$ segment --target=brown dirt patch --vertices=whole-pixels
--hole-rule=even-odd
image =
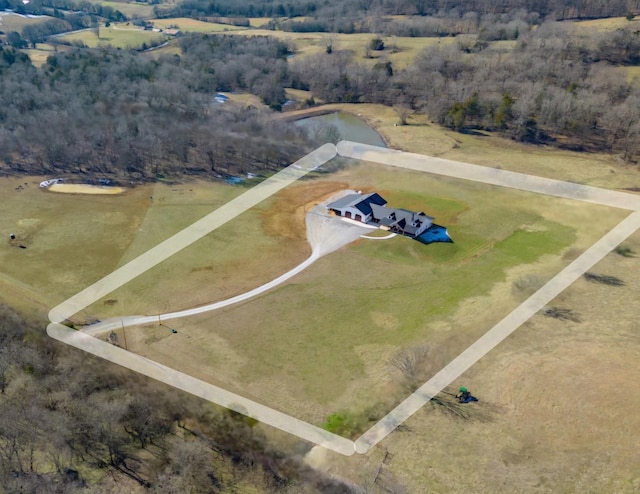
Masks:
[[[306,239],[305,215],[310,209],[337,192],[348,188],[348,184],[341,182],[316,182],[312,183],[305,183],[287,188],[279,193],[275,198],[272,205],[262,213],[263,228],[266,234],[289,239],[302,240]]]

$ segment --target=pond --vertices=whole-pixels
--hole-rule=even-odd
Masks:
[[[306,118],[296,121],[295,124],[307,129],[311,133],[317,133],[329,129],[334,129],[334,132],[327,132],[327,141],[331,141],[336,142],[343,139],[377,146],[386,147],[385,142],[378,133],[361,119],[349,113],[337,112],[328,114]]]

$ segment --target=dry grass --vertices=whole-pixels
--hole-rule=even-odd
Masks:
[[[153,10],[154,6],[148,3],[140,3],[129,1],[115,1],[93,0],[87,0],[91,3],[95,3],[113,8],[116,11],[121,11],[128,19],[137,18],[146,18],[153,17]]]
[[[254,28],[260,28],[264,26],[270,22],[273,18],[248,18],[251,27]]]
[[[0,16],[0,31],[4,31],[6,33],[13,31],[21,32],[25,26],[38,24],[53,19],[53,17],[46,16],[34,18],[31,18],[20,15],[7,12],[3,12]]]
[[[400,237],[388,242],[361,242],[319,261],[293,281],[254,300],[213,313],[167,322],[167,327],[127,329],[131,349],[143,355],[249,395],[261,401],[320,425],[328,414],[344,408],[367,406],[399,393],[383,355],[390,356],[400,348],[426,340],[445,350],[450,358],[463,349],[520,301],[520,294],[511,294],[512,282],[530,271],[546,279],[570,259],[556,255],[572,242],[579,248],[589,245],[624,214],[604,208],[539,197],[535,195],[434,178],[419,173],[394,171],[372,164],[365,164],[294,185],[258,208],[244,214],[94,305],[81,316],[86,319],[177,310],[228,298],[273,279],[302,261],[310,253],[303,236],[304,208],[345,187],[380,191],[386,198],[405,207],[425,209],[448,227],[457,244],[424,246]],[[518,209],[506,213],[498,204],[519,204]],[[493,306],[492,312],[478,315],[478,307]],[[598,215],[602,220],[594,229],[593,216]],[[177,328],[179,337],[173,337],[168,327]],[[434,276],[447,283],[433,283]],[[557,254],[540,258],[546,251]]]
[[[476,254],[462,258],[457,269],[469,279],[475,262],[487,255],[486,246],[508,237],[524,223],[504,215],[503,203],[530,208],[540,219],[525,222],[532,233],[557,222],[575,227],[575,249],[562,258],[547,255],[530,264],[503,268],[502,277],[441,313],[429,313],[405,319],[414,302],[432,301],[428,282],[441,275],[451,282],[455,276],[432,250],[426,258],[411,243],[383,258],[373,243],[361,242],[322,260],[285,287],[216,315],[176,321],[177,335],[162,325],[126,331],[134,350],[318,424],[337,408],[365,406],[373,388],[390,396],[398,390],[385,363],[401,348],[429,341],[454,356],[519,301],[512,291],[513,282],[533,272],[548,277],[600,235],[624,213],[564,201],[491,189],[490,195],[475,193],[458,183],[416,181],[415,175],[395,173],[389,178],[381,168],[367,164],[344,169],[329,177],[304,182],[240,218],[238,223],[188,250],[129,292],[132,297],[101,305],[104,313],[134,313],[151,308],[170,309],[239,293],[275,276],[305,257],[309,250],[300,238],[302,230],[300,205],[321,199],[331,187],[380,188],[409,207],[422,203],[425,190],[438,199],[436,216],[450,222],[452,233],[485,236]],[[383,469],[408,486],[409,492],[576,492],[634,492],[639,489],[637,440],[639,395],[628,390],[639,378],[640,341],[637,336],[639,272],[636,259],[612,254],[593,268],[595,272],[625,280],[626,286],[614,287],[579,280],[552,304],[570,310],[580,322],[538,315],[469,370],[457,384],[466,384],[482,401],[475,405],[489,421],[466,421],[426,408],[409,420],[404,430],[393,433],[366,457],[337,458],[326,452],[323,466],[358,483],[379,467],[384,447],[394,454],[392,461]],[[46,194],[36,190],[39,179],[0,179],[0,218],[26,241],[26,251],[0,243],[1,296],[16,306],[52,306],[241,192],[242,188],[213,184],[143,186],[121,197],[101,198]],[[637,170],[605,155],[573,153],[515,143],[490,135],[479,137],[461,135],[433,126],[421,117],[410,118],[411,125],[394,127],[398,117],[392,109],[371,105],[333,105],[337,109],[360,113],[396,148],[612,188],[637,187]],[[404,279],[402,303],[379,303],[378,295],[361,287],[374,286],[379,292]],[[424,283],[410,286],[416,265],[431,270]],[[498,218],[480,209],[494,204],[503,214],[499,221],[484,225],[479,218]],[[640,233],[624,243],[634,251],[640,251]],[[452,202],[461,201],[471,206],[458,212]],[[23,191],[14,188],[28,181]]]
[[[221,32],[246,30],[247,28],[225,24],[206,22],[188,18],[168,18],[166,19],[153,19],[152,21],[155,27],[164,29],[177,26],[178,29],[184,32],[215,33]]]
[[[640,25],[640,19],[635,19],[631,21],[628,20],[624,17],[613,17],[609,18],[579,21],[566,21],[566,23],[580,30],[591,31],[595,30],[600,31],[610,31],[623,28],[633,28],[637,29],[637,26]]]
[[[127,2],[107,1],[100,1],[100,4],[104,6],[108,6],[123,13],[128,18],[148,18],[153,16],[153,5],[146,3]]]
[[[371,481],[387,450],[393,459],[381,468],[393,476],[411,492],[488,492],[501,493],[524,492],[637,492],[640,485],[636,467],[640,460],[637,442],[640,418],[636,411],[640,403],[640,394],[629,392],[630,384],[640,379],[640,342],[637,336],[637,322],[640,312],[635,300],[640,284],[637,274],[631,287],[615,288],[578,281],[553,302],[580,315],[580,323],[536,316],[475,365],[460,379],[481,401],[470,406],[472,412],[478,411],[488,417],[488,421],[461,420],[425,406],[406,423],[406,427],[393,433],[366,456],[345,458],[326,451],[316,451],[314,463],[335,474],[360,483]],[[596,266],[597,270],[621,277],[638,272],[637,264],[632,260],[611,254]],[[630,246],[640,249],[640,234],[632,235]]]
[[[40,178],[0,178],[0,214],[7,240],[9,233],[17,234],[17,244],[24,245],[27,249],[20,249],[6,241],[0,242],[0,262],[4,279],[0,293],[14,299],[20,291],[29,292],[38,305],[51,307],[77,292],[79,287],[86,286],[112,271],[131,242],[146,211],[149,186],[142,186],[120,196],[90,196],[46,193],[38,189]]]
[[[365,48],[375,35],[368,33],[345,34],[333,33],[299,33],[279,31],[274,31],[263,29],[253,29],[249,31],[231,34],[254,36],[268,36],[291,42],[296,50],[296,54],[294,58],[298,57],[302,58],[316,55],[325,51],[327,45],[331,44],[334,50],[348,50],[353,52],[353,62],[358,63],[374,64],[382,59],[391,61],[396,69],[403,68],[412,63],[418,53],[428,46],[455,42],[455,38],[419,38],[386,36],[382,36],[386,49],[380,52],[371,52],[371,58],[365,58]]]
[[[98,38],[92,30],[78,32],[63,36],[60,39],[67,41],[81,41],[88,47],[111,46],[115,48],[130,49],[140,49],[144,43],[151,44],[155,44],[160,42],[166,37],[162,34],[144,30],[130,25],[123,24],[113,25],[109,28],[103,27],[100,28],[100,37]]]
[[[38,67],[46,63],[47,58],[55,53],[55,49],[53,45],[42,43],[38,43],[35,49],[23,49],[22,51],[28,55],[33,65]],[[65,48],[62,46],[61,50]]]
[[[637,186],[637,167],[629,164],[621,163],[613,156],[603,153],[583,153],[560,150],[550,147],[523,144],[489,133],[479,136],[461,134],[433,124],[423,115],[411,115],[406,126],[396,125],[399,120],[396,111],[386,106],[369,104],[332,104],[305,110],[286,113],[286,119],[296,115],[301,117],[308,113],[326,110],[345,111],[360,116],[382,136],[390,147],[398,149],[471,163],[607,188],[623,189]]]

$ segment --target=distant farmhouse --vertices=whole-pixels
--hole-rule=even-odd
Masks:
[[[387,201],[376,193],[365,194],[353,193],[329,204],[327,208],[339,216],[370,224],[375,224],[382,228],[393,232],[411,237],[418,237],[433,225],[434,218],[422,212],[415,212],[404,209],[386,207]]]

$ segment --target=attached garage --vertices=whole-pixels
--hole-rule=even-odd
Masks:
[[[372,220],[372,205],[377,206],[382,206],[388,202],[377,193],[361,194],[350,194],[328,205],[327,208],[335,213],[336,215],[366,223]]]

